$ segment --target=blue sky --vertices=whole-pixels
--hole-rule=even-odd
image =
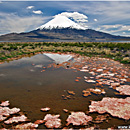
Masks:
[[[0,35],[15,32],[19,32],[17,33],[23,32],[27,32],[35,29],[44,24],[53,18],[55,15],[63,13],[66,14],[77,12],[81,15],[86,16],[85,21],[81,23],[81,19],[79,24],[88,28],[116,35],[130,36],[130,1],[78,1],[13,1],[15,2],[9,1],[3,1],[1,2],[0,3]],[[73,20],[75,19],[73,16]]]

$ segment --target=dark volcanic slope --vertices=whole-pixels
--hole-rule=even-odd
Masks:
[[[130,37],[115,36],[113,35],[101,32],[89,29],[84,30],[80,30],[69,28],[65,28],[63,29],[51,29],[35,30],[30,32],[17,34],[18,33],[13,33],[0,36],[0,41],[53,41],[51,42],[56,41],[106,41],[117,40],[130,40]]]

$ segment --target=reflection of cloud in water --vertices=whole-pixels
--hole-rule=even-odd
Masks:
[[[57,63],[60,64],[73,58],[72,57],[71,55],[60,54],[62,55],[58,54],[46,53],[43,54],[45,55],[53,60]]]
[[[21,59],[19,59],[19,63],[21,60],[21,62],[25,61],[23,62],[27,61],[28,63],[31,62],[31,64],[33,60],[33,63],[37,63],[38,64],[40,62],[45,62],[43,63],[48,62],[50,62],[50,59],[44,55],[42,54],[38,54],[30,57],[24,57]]]
[[[31,72],[34,72],[36,70],[30,69]]]
[[[42,65],[35,65],[34,67],[38,68],[42,68]]]
[[[32,64],[32,63],[37,65],[41,64],[52,63],[52,61],[46,56],[42,54],[38,54],[30,57],[24,57],[20,59],[11,61],[8,62],[10,63],[6,62],[5,63],[0,65],[0,67],[9,67],[7,66],[13,67],[17,67],[27,64]]]
[[[7,76],[4,74],[0,74],[0,78],[1,77]]]
[[[37,82],[38,85],[42,85],[42,83],[41,82]]]

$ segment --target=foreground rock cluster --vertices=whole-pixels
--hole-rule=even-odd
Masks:
[[[46,114],[44,118],[39,120],[37,120],[33,123],[22,113],[21,113],[19,108],[9,108],[9,101],[3,101],[0,106],[0,122],[3,122],[6,129],[6,125],[12,124],[11,125],[12,127],[10,128],[17,129],[33,129],[38,128],[39,124],[40,126],[41,124],[46,126],[46,128],[52,128],[50,129],[57,128],[62,128],[62,121],[61,122],[60,116],[59,114],[55,115],[51,114]],[[97,112],[101,114],[106,113],[106,112],[111,114],[112,116],[121,118],[127,120],[129,120],[130,118],[130,97],[128,97],[124,99],[113,98],[105,97],[107,98],[103,98],[102,101],[92,101],[90,106],[89,107],[89,113]],[[87,115],[83,112],[70,112],[70,116],[69,114],[66,120],[66,127],[65,127],[62,129],[66,129],[71,124],[74,126],[88,126],[88,125],[93,123],[96,124],[101,123],[104,121],[108,122],[107,117],[109,117],[109,114],[103,115],[98,115],[94,120],[91,116]],[[48,107],[44,108],[41,108],[41,111],[48,111],[51,109]],[[93,125],[93,127],[85,128],[88,129],[92,129],[96,128],[96,125]],[[63,111],[68,113],[69,112],[67,109],[63,109]]]
[[[2,122],[6,125],[11,124],[17,124],[11,128],[13,128],[16,129],[14,128],[21,129],[30,129],[37,128],[38,126],[38,125],[33,123],[21,124],[20,125],[17,123],[20,123],[28,121],[28,119],[25,115],[20,113],[20,109],[18,108],[11,108],[7,107],[11,104],[9,104],[9,101],[2,101],[2,103],[0,105],[0,122],[4,121]]]
[[[38,128],[39,124],[43,124],[43,122],[47,129],[48,128],[61,128],[62,124],[61,121],[59,113],[58,115],[46,114],[47,115],[43,118],[45,119],[40,120],[36,120],[34,123],[30,122],[30,121],[23,113],[22,115],[19,108],[12,108],[12,109],[7,106],[11,105],[9,103],[9,101],[2,101],[2,103],[0,105],[0,122],[2,122],[6,125],[11,124],[13,129],[33,129]],[[87,115],[83,112],[71,112],[71,113],[66,120],[67,122],[66,126],[68,126],[70,124],[76,125],[78,126],[83,125],[87,125],[89,121],[90,122],[91,122],[93,118],[92,117]],[[41,111],[48,111],[51,109],[48,107],[44,108],[41,108]],[[63,110],[66,112],[68,112],[68,110],[66,109]]]

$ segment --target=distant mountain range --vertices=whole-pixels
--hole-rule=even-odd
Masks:
[[[115,36],[107,33],[96,31],[91,29],[87,29],[81,26],[68,18],[64,16],[56,16],[56,17],[47,23],[41,26],[35,30],[29,32],[21,33],[12,33],[0,36],[0,41],[28,41],[32,42],[39,41],[49,41],[53,42],[58,41],[74,41],[78,42],[97,41],[118,41],[122,40],[125,41],[129,40],[130,42],[130,37],[119,36]]]

